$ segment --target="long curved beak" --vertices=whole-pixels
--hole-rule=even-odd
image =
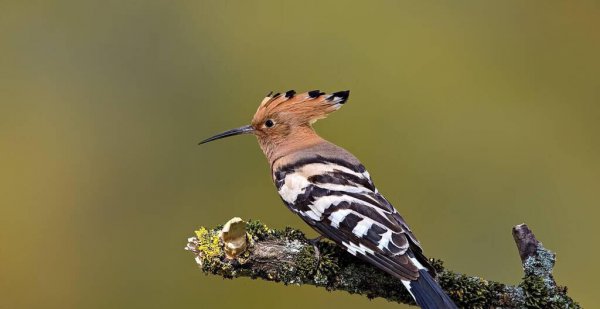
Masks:
[[[210,142],[215,140],[220,139],[227,137],[244,134],[250,134],[254,132],[254,128],[250,125],[246,125],[241,127],[226,131],[206,139],[200,142],[199,145],[202,144]]]

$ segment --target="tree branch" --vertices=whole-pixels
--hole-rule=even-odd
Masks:
[[[238,218],[234,218],[224,225],[211,229],[202,227],[195,232],[196,236],[189,238],[186,249],[193,253],[196,261],[204,273],[222,276],[226,278],[247,277],[298,285],[307,284],[325,288],[330,291],[343,290],[353,294],[365,295],[369,298],[381,297],[390,301],[414,305],[413,300],[399,280],[345,252],[334,244],[327,241],[310,242],[301,231],[293,229],[277,230],[271,229],[258,221],[245,222]],[[557,286],[551,273],[555,262],[555,254],[544,248],[525,224],[513,227],[513,235],[522,261],[525,275],[522,282],[516,286],[507,285],[477,277],[459,274],[445,269],[441,260],[431,259],[432,263],[438,272],[437,279],[442,287],[460,308],[581,308],[567,294],[567,287]]]

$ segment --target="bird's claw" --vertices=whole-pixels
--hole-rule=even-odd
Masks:
[[[315,253],[316,263],[315,267],[316,266],[317,268],[320,263],[321,259],[320,249],[319,251],[318,245],[319,241],[323,239],[325,237],[321,236],[319,236],[313,239],[308,239],[308,243],[309,243],[313,246]]]

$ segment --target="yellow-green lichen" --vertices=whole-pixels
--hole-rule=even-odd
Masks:
[[[209,230],[203,227],[199,228],[201,229],[195,231],[196,237],[198,239],[197,246],[198,253],[197,258],[202,270],[207,273],[219,274],[225,277],[233,277],[232,269],[223,264],[222,260],[224,256],[224,252],[222,249],[218,230]]]
[[[445,270],[441,260],[434,259],[430,259],[430,262],[438,274],[437,279],[442,287],[453,300],[457,306],[465,308],[488,308],[500,305],[491,300],[502,298],[501,296],[506,293],[505,289],[505,285],[485,280],[481,278],[458,274]]]
[[[463,275],[451,274],[451,280],[445,280],[448,273],[445,272],[439,275],[439,279],[442,286],[459,307],[478,308],[489,308],[490,304],[488,302],[492,293],[489,288],[490,287],[487,281],[480,278],[467,276]]]
[[[201,229],[195,231],[196,236],[198,239],[198,248],[199,252],[203,255],[203,258],[210,259],[221,255],[222,252],[219,240],[219,234],[214,231],[210,231],[203,227],[199,228]]]
[[[524,308],[548,308],[548,290],[544,282],[543,278],[539,276],[532,275],[525,277],[520,285],[524,293],[524,301],[525,299]]]
[[[249,235],[251,235],[251,239],[257,241],[264,240],[270,237],[275,237],[279,235],[278,231],[270,229],[269,227],[259,221],[255,220],[248,220],[246,227],[246,230]]]

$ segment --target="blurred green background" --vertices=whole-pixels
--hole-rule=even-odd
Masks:
[[[277,229],[288,225],[310,230],[283,206],[270,180],[268,166],[253,137],[239,137],[199,147],[196,142],[215,133],[248,123],[264,94],[271,90],[353,90],[348,105],[316,126],[320,134],[355,153],[369,169],[382,193],[403,213],[431,257],[443,258],[449,269],[507,283],[518,283],[523,272],[510,232],[511,226],[526,221],[545,245],[559,254],[555,276],[585,308],[598,308],[598,221],[600,197],[600,7],[596,1],[533,1],[459,2],[371,1],[360,4],[341,1],[1,1],[0,14],[0,308],[206,308],[210,306],[258,308],[401,308],[398,304],[309,287],[296,287],[246,279],[226,280],[200,274],[190,254],[182,248],[199,225],[215,226],[234,216],[260,219]]]

